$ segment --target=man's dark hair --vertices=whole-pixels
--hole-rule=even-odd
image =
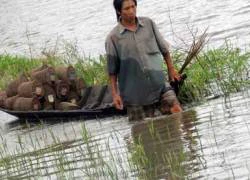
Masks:
[[[119,16],[118,12],[121,12],[122,7],[122,3],[126,0],[114,0],[113,3],[113,5],[116,11],[117,21],[119,21],[120,15]],[[137,6],[137,0],[133,0],[136,6]]]

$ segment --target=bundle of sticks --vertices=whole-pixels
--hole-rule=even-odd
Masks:
[[[208,41],[207,36],[208,36],[207,32],[207,28],[201,35],[197,37],[196,35],[192,34],[193,38],[192,44],[191,45],[187,52],[187,55],[185,59],[183,64],[178,72],[180,75],[180,80],[175,79],[175,80],[170,82],[170,84],[173,88],[176,94],[178,95],[179,93],[180,88],[182,85],[184,81],[187,77],[185,73],[183,73],[186,68],[192,61],[192,60],[196,58],[197,56],[201,51],[205,45]]]

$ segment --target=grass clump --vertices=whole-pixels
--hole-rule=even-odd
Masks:
[[[31,59],[26,57],[18,56],[4,55],[0,55],[0,70],[1,68],[0,75],[1,76],[0,83],[0,89],[5,89],[7,86],[9,82],[15,79],[21,74],[28,74],[31,70],[36,68],[42,65],[43,64],[48,64],[54,67],[60,64],[64,64],[63,63],[59,58],[55,57],[39,58],[35,59]]]
[[[108,77],[106,71],[106,57],[100,54],[99,59],[93,58],[82,58],[77,61],[75,65],[76,70],[79,76],[80,77],[84,78],[87,83],[90,84],[107,84],[108,82]]]
[[[231,93],[234,93],[240,91],[249,86],[249,77],[248,72],[250,68],[249,64],[250,56],[250,52],[242,52],[239,48],[235,48],[226,44],[226,45],[217,49],[211,49],[205,52],[203,52],[198,56],[196,58],[191,66],[192,67],[187,68],[185,72],[188,78],[186,80],[183,86],[182,86],[179,98],[182,102],[200,101],[206,97],[227,96]]]
[[[33,68],[38,66],[42,63],[38,61],[32,61],[24,57],[13,56],[7,55],[0,55],[0,70],[1,68],[0,74],[1,78],[0,79],[0,89],[4,89],[10,81],[16,78],[19,74],[27,72]]]

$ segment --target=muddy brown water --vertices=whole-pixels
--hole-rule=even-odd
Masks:
[[[54,124],[33,125],[29,128],[21,126],[18,126],[8,132],[2,133],[1,146],[1,156],[6,158],[1,160],[0,171],[1,178],[13,178],[17,177],[25,179],[31,178],[52,179],[64,178],[69,179],[146,179],[171,179],[175,178],[196,179],[246,179],[250,177],[250,114],[249,110],[250,102],[250,90],[231,95],[228,99],[222,97],[217,99],[211,100],[200,105],[186,110],[185,112],[165,117],[160,117],[138,122],[128,122],[127,117],[122,116],[96,120],[67,122]],[[137,155],[133,149],[133,145],[137,145]],[[145,149],[142,152],[140,148]]]

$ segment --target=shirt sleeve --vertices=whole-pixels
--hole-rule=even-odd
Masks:
[[[157,42],[157,44],[160,50],[163,55],[167,54],[169,51],[169,44],[163,37],[158,28],[153,20],[151,20],[152,24],[153,31]]]
[[[116,48],[111,36],[108,36],[105,42],[105,47],[107,58],[107,70],[109,75],[117,75],[119,72],[119,57],[118,57]]]

